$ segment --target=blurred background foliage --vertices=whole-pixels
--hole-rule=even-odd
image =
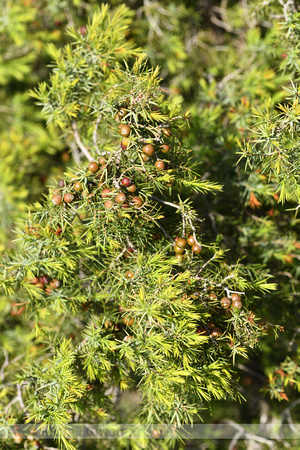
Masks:
[[[275,341],[271,332],[262,340],[261,351],[248,361],[237,360],[237,368],[243,368],[244,374],[240,381],[242,394],[248,399],[246,404],[214,404],[204,417],[207,422],[231,419],[239,423],[285,420],[287,416],[287,401],[295,423],[300,417],[297,407],[300,373],[298,342],[300,253],[299,219],[295,213],[296,201],[280,203],[277,180],[262,170],[259,164],[247,164],[240,158],[242,145],[254,139],[258,119],[253,114],[252,107],[264,109],[267,100],[275,105],[286,100],[290,94],[282,88],[298,83],[300,54],[300,17],[296,2],[285,0],[221,0],[188,0],[172,1],[130,0],[126,2],[132,11],[130,32],[127,37],[146,52],[151,66],[160,65],[164,89],[186,109],[191,110],[190,129],[186,137],[204,176],[223,185],[223,192],[216,195],[195,195],[194,200],[203,221],[203,233],[213,240],[218,234],[223,236],[222,244],[229,260],[267,266],[279,288],[274,293],[256,298],[255,314],[265,322],[282,325],[282,332]],[[52,126],[47,127],[41,111],[28,92],[39,83],[48,79],[51,61],[48,45],[62,46],[68,41],[67,28],[73,26],[85,34],[85,24],[102,2],[95,0],[3,0],[0,17],[0,254],[15,246],[13,228],[17,220],[27,216],[27,205],[37,200],[59,176],[72,156],[70,149],[64,148],[58,131]],[[19,402],[13,402],[15,374],[28,359],[38,358],[39,350],[33,335],[28,336],[28,326],[21,299],[0,298],[0,344],[3,350],[0,354],[0,383],[7,383],[0,396],[2,415],[18,414]],[[205,448],[225,448],[216,443],[207,442]],[[238,448],[257,448],[244,441]],[[121,0],[111,0],[111,7],[121,5]],[[192,442],[189,448],[197,448],[198,443]]]

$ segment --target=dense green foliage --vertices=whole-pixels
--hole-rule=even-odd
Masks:
[[[207,422],[232,419],[238,423],[257,422],[266,416],[283,422],[296,405],[300,378],[298,348],[299,259],[300,255],[298,210],[299,200],[299,15],[293,2],[276,0],[267,2],[195,2],[131,2],[132,12],[121,6],[109,20],[108,9],[96,2],[8,2],[0,15],[7,28],[2,27],[0,76],[2,101],[0,206],[1,210],[0,245],[8,250],[12,224],[18,218],[25,218],[28,203],[36,202],[44,191],[44,200],[31,207],[30,219],[20,225],[14,253],[6,253],[1,266],[1,284],[5,292],[1,298],[2,391],[3,423],[21,423],[27,415],[31,421],[60,423],[60,433],[71,420],[109,423],[127,420],[139,423],[191,423],[199,415]],[[203,248],[199,257],[188,250],[182,262],[174,259],[174,237],[194,233]],[[243,308],[228,315],[220,305],[220,298],[242,291]],[[138,209],[120,182],[125,175],[134,181],[143,204]],[[29,281],[43,274],[60,281],[59,289],[39,288]],[[117,119],[131,126],[130,142],[121,150]],[[131,442],[132,448],[171,448],[171,442]],[[126,194],[129,208],[116,204],[107,210],[105,200],[114,200],[119,190]],[[165,128],[171,129],[170,152],[164,155],[159,148]],[[69,193],[76,197],[69,203],[54,205],[51,198]],[[143,161],[141,146],[154,143],[156,154]],[[88,162],[105,157],[101,173],[88,170]],[[154,166],[156,157],[170,165],[158,172]],[[52,175],[63,177],[66,185],[57,189]],[[116,440],[114,448],[124,448],[129,444]],[[108,198],[102,198],[103,187],[112,190]],[[112,442],[99,442],[100,448],[111,447]],[[122,320],[127,316],[135,322],[127,326]],[[117,115],[122,106],[127,111],[124,118]],[[75,182],[81,183],[81,193],[73,189]],[[145,50],[149,58],[147,63],[138,48]],[[283,401],[294,401],[287,410]],[[134,278],[125,277],[128,270],[134,274]],[[281,330],[276,341],[273,331]],[[244,397],[248,404],[235,402]],[[218,443],[206,442],[215,449]],[[160,65],[160,72],[151,68]]]

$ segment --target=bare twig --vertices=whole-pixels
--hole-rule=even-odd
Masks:
[[[238,364],[237,367],[245,372],[249,373],[249,374],[254,376],[259,379],[263,381],[265,381],[265,377],[257,372],[242,364]]]
[[[274,448],[274,445],[272,440],[258,436],[248,432],[240,425],[230,420],[225,420],[224,423],[226,423],[230,425],[235,428],[237,432],[230,444],[229,449],[231,450],[234,448],[237,441],[239,439],[243,436],[244,436],[244,438],[249,440],[252,441],[260,442],[260,443],[268,445],[269,448]]]
[[[7,351],[3,348],[2,347],[3,354],[4,352],[5,360],[0,370],[0,380],[2,381],[4,378],[4,372],[5,368],[9,365],[9,360]]]
[[[83,144],[80,139],[79,133],[77,128],[76,121],[73,121],[72,124],[73,131],[74,137],[78,146],[82,152],[86,157],[89,161],[94,161],[94,159],[87,149]]]
[[[108,270],[111,270],[112,266],[113,268],[115,264],[128,250],[126,246],[118,255],[117,257],[113,259],[110,265]]]
[[[73,160],[74,158],[75,163],[79,165],[81,161],[80,154],[78,150],[78,148],[73,141],[70,145],[72,150]]]
[[[17,385],[17,394],[7,405],[4,410],[4,414],[7,414],[11,406],[17,402],[19,402],[20,405],[23,410],[25,410],[26,409],[23,401],[21,387],[18,383]]]
[[[229,448],[228,446],[228,450],[232,450],[236,448],[236,444],[238,440],[242,437],[244,433],[243,434],[243,430],[239,430],[241,431],[237,431],[237,432],[234,436],[230,443]]]
[[[134,245],[131,241],[128,235],[126,235],[126,240],[128,244],[134,251],[137,251],[136,247]]]
[[[279,2],[282,6],[283,8],[283,12],[285,20],[288,21],[290,17],[291,13],[296,12],[296,9],[294,0],[289,0],[285,1],[283,0],[279,0]]]
[[[22,392],[21,385],[19,384],[17,384],[17,388],[18,396],[17,394],[18,400],[22,409],[24,410],[26,409],[25,406],[24,401],[23,403]]]
[[[193,232],[193,236],[195,240],[196,244],[200,245],[196,237],[196,230],[193,224],[191,219],[189,218],[187,219],[191,228]]]
[[[4,410],[4,411],[5,416],[8,412],[11,406],[19,400],[18,397],[19,396],[17,396],[13,398],[11,402],[8,403]]]
[[[100,115],[96,121],[95,124],[93,134],[93,139],[94,145],[99,156],[101,156],[101,153],[97,143],[97,138],[98,124],[99,124],[102,117],[102,115]]]
[[[174,239],[167,233],[161,224],[160,224],[158,220],[154,220],[154,221],[159,227],[163,232],[166,238],[168,238],[173,244]]]
[[[295,407],[300,404],[300,399],[297,399],[284,409],[281,413],[282,422],[283,422],[283,418],[287,413],[288,412],[290,411]]]
[[[152,197],[153,199],[166,205],[168,205],[177,209],[180,209],[180,206],[170,202],[165,201],[156,197],[152,195]]]
[[[199,270],[197,273],[197,275],[202,272],[204,268],[214,260],[217,256],[216,252],[211,258],[207,261],[206,262]]]

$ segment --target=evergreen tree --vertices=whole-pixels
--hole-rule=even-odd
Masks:
[[[83,33],[70,26],[69,34],[73,42],[60,50],[52,46],[53,70],[49,84],[42,83],[34,95],[51,123],[61,128],[63,141],[72,149],[77,165],[69,167],[57,186],[53,186],[43,202],[35,205],[26,224],[17,232],[22,248],[14,255],[6,256],[0,272],[2,286],[6,294],[23,298],[22,310],[35,334],[38,357],[36,362],[30,361],[24,375],[19,375],[19,403],[25,403],[27,420],[39,423],[41,428],[53,423],[57,425],[59,442],[66,448],[74,448],[68,437],[67,426],[70,422],[100,420],[104,423],[121,423],[121,412],[118,404],[127,389],[140,399],[129,420],[135,423],[179,425],[192,422],[213,399],[241,398],[233,365],[238,354],[245,357],[257,346],[260,335],[265,331],[252,311],[251,300],[255,292],[267,292],[275,288],[261,267],[226,262],[219,238],[211,244],[203,235],[201,221],[193,207],[192,196],[221,190],[219,185],[199,177],[199,171],[183,139],[189,114],[182,114],[177,101],[169,101],[160,87],[159,70],[147,67],[146,57],[123,38],[128,26],[128,10],[122,6],[111,13],[106,5],[95,14]],[[154,443],[145,441],[142,445],[152,448]],[[121,441],[117,444],[122,448],[127,444]],[[163,443],[168,449],[172,443]]]

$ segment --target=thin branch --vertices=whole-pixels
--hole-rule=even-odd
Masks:
[[[128,250],[128,249],[126,246],[118,255],[117,257],[113,259],[108,269],[109,270],[111,270],[112,266],[113,268],[115,264]]]
[[[4,352],[5,360],[0,370],[0,380],[2,381],[4,378],[4,372],[5,368],[9,365],[9,360],[7,351],[3,348],[2,347],[3,354]]]
[[[243,71],[243,69],[241,68],[239,68],[237,69],[226,76],[218,83],[218,87],[219,89],[223,89],[226,83],[232,79],[233,79]],[[250,66],[254,60],[256,55],[256,54],[253,53],[249,59],[248,62],[248,66]]]
[[[288,412],[295,407],[300,404],[300,399],[298,399],[293,402],[287,407],[282,411],[281,415],[282,419],[283,419],[283,418],[287,413]]]
[[[8,403],[4,410],[4,411],[5,416],[8,412],[11,406],[15,403],[19,401],[19,400],[18,396],[17,396],[13,398],[12,401]]]
[[[249,374],[254,376],[259,379],[263,381],[265,381],[265,377],[261,374],[244,365],[240,363],[237,366],[237,367],[245,372],[249,373]]]
[[[165,201],[156,197],[153,194],[152,197],[153,199],[166,205],[168,205],[177,209],[181,209],[179,208],[181,207],[173,203]]]
[[[243,431],[237,431],[237,432],[234,436],[230,443],[229,448],[228,446],[228,450],[234,450],[236,448],[236,444],[237,442],[243,435],[244,434]]]
[[[102,116],[101,114],[96,121],[95,124],[93,134],[93,139],[94,145],[99,156],[101,156],[101,153],[97,143],[97,138],[98,124],[100,123]]]
[[[158,220],[154,220],[154,221],[163,232],[166,238],[168,238],[173,244],[174,240],[168,233],[167,233],[163,227],[159,222]]]
[[[189,218],[186,219],[188,220],[190,227],[191,227],[193,232],[193,236],[195,240],[196,244],[200,245],[201,246],[201,244],[199,244],[199,243],[196,236],[196,230],[193,224],[191,219]]]
[[[230,425],[235,428],[237,432],[230,444],[229,449],[233,449],[238,439],[239,439],[243,436],[245,437],[244,438],[249,440],[252,441],[261,442],[259,443],[265,444],[269,446],[269,448],[273,448],[274,444],[272,440],[261,437],[248,432],[240,425],[230,420],[225,420],[224,423],[226,423]]]
[[[73,141],[70,145],[72,150],[73,160],[74,158],[75,163],[79,165],[81,161],[80,154],[78,150],[78,148]]]
[[[239,32],[233,29],[229,23],[226,23],[219,19],[214,15],[211,15],[210,19],[212,20],[210,21],[221,28],[226,29],[224,30],[230,33],[237,34],[238,36]]]
[[[130,246],[133,250],[137,252],[137,250],[133,243],[131,241],[128,235],[126,235],[126,239],[129,246],[130,244]]]
[[[73,121],[72,124],[73,131],[74,137],[78,146],[82,152],[86,157],[89,161],[94,161],[94,159],[87,149],[83,144],[80,139],[79,133],[77,128],[76,121]]]
[[[22,394],[21,385],[19,384],[17,384],[17,390],[18,394],[17,397],[20,405],[23,410],[26,410],[25,405],[23,401]]]
[[[199,270],[197,273],[197,275],[202,272],[204,268],[214,260],[217,256],[216,252],[211,258],[207,261],[206,262]]]
[[[282,6],[285,20],[288,21],[290,17],[291,13],[296,12],[295,4],[294,0],[287,0],[286,2],[283,0],[279,0],[279,2]]]

